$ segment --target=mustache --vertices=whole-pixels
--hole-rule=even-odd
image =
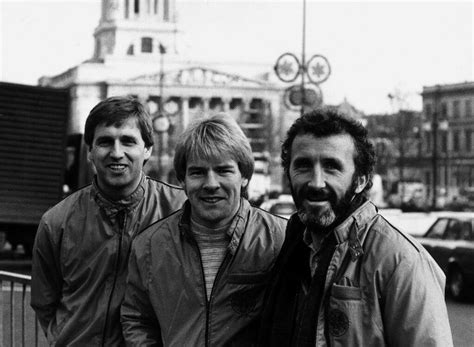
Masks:
[[[312,187],[308,186],[306,186],[301,190],[301,195],[312,200],[323,200],[334,201],[335,197],[335,196],[334,192],[327,188],[316,189]]]

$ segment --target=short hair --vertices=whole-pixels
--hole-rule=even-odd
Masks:
[[[356,176],[367,176],[368,182],[363,191],[366,195],[372,185],[372,180],[375,164],[375,153],[374,148],[368,137],[368,133],[365,127],[358,121],[341,113],[334,107],[327,106],[318,108],[301,116],[295,121],[287,132],[287,136],[282,146],[281,153],[282,165],[287,176],[289,177],[289,169],[292,155],[291,151],[292,143],[297,135],[309,134],[318,138],[341,134],[348,134],[352,137],[356,151],[354,159],[355,171]]]
[[[254,170],[254,160],[252,150],[248,139],[236,121],[230,116],[224,113],[218,113],[218,114],[199,120],[188,127],[181,136],[177,144],[174,159],[174,167],[177,178],[180,182],[184,181],[186,173],[187,162],[189,158],[200,158],[207,160],[214,158],[218,158],[224,155],[229,155],[237,164],[242,176],[250,181]],[[246,198],[248,197],[247,186],[242,190],[241,195]]]
[[[144,105],[136,98],[129,96],[114,96],[103,100],[96,105],[90,112],[87,118],[85,125],[84,140],[87,145],[91,147],[93,142],[95,131],[98,125],[104,124],[106,126],[115,125],[120,126],[129,119],[135,118],[143,140],[147,148],[153,146],[153,129],[150,116]]]

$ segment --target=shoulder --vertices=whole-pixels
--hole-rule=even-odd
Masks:
[[[410,252],[419,253],[423,248],[417,240],[410,235],[400,230],[392,224],[380,214],[376,214],[368,225],[368,231],[367,236],[368,240],[372,239],[373,241],[381,244],[382,245],[390,246],[396,249],[401,248],[405,249]]]
[[[175,211],[166,217],[159,220],[153,223],[147,227],[135,238],[134,243],[135,247],[145,247],[145,245],[151,242],[156,243],[154,242],[163,243],[169,241],[170,237],[173,237],[173,234],[177,234],[179,230],[179,224],[181,219],[182,213],[182,209]]]
[[[91,193],[91,184],[78,190],[66,197],[55,205],[49,209],[43,214],[42,221],[53,221],[59,219],[63,219],[72,214],[76,214],[80,213],[83,209],[84,205],[88,203],[91,198],[90,191]]]
[[[287,219],[270,213],[270,212],[264,210],[257,207],[252,207],[251,205],[250,210],[250,217],[253,223],[260,224],[268,227],[274,229],[279,229],[285,230],[287,225],[288,221]]]
[[[184,191],[181,187],[165,182],[157,180],[153,178],[147,176],[145,182],[146,185],[150,188],[155,189],[161,191],[171,192],[177,194],[184,193]]]
[[[397,267],[402,263],[408,268],[417,264],[427,263],[431,266],[435,266],[435,262],[418,241],[413,237],[395,227],[381,215],[377,214],[368,226],[367,235],[364,244],[364,251],[373,257],[378,263],[390,265]]]

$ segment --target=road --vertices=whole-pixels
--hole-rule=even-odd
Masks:
[[[459,347],[470,347],[474,345],[474,301],[466,303],[460,303],[447,299],[448,312],[450,320],[451,328],[453,335],[454,346]]]

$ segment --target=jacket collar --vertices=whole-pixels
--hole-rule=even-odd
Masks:
[[[131,212],[140,202],[143,198],[145,194],[145,184],[146,176],[142,173],[139,185],[133,193],[126,197],[117,201],[113,201],[107,198],[98,186],[96,177],[94,177],[91,192],[92,196],[96,202],[113,224],[116,222],[118,214],[123,211],[127,213]]]
[[[228,234],[231,239],[228,246],[228,249],[231,254],[234,255],[239,245],[241,239],[245,231],[245,228],[250,208],[250,203],[246,199],[240,198],[240,206],[235,216],[232,221],[230,226],[228,230]],[[185,236],[190,238],[194,238],[191,232],[190,227],[190,220],[191,206],[188,199],[184,204],[183,212],[179,221],[179,229]]]

